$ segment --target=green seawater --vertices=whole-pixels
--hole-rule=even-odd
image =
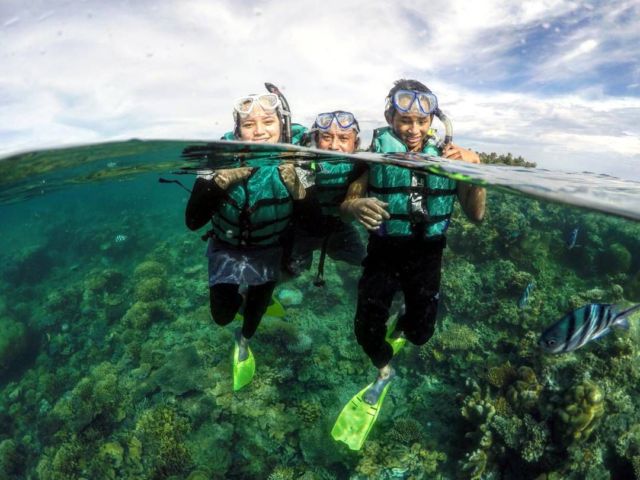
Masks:
[[[640,302],[640,224],[617,216],[490,188],[486,219],[480,226],[472,225],[457,211],[448,234],[436,335],[424,347],[406,346],[393,362],[398,373],[363,450],[354,452],[330,438],[331,427],[346,401],[375,378],[375,370],[354,339],[353,325],[359,269],[326,260],[324,288],[314,287],[315,269],[276,288],[302,292],[303,302],[288,306],[286,318],[264,318],[251,344],[258,370],[251,385],[232,393],[231,360],[234,327],[215,326],[209,313],[205,243],[183,225],[187,193],[176,185],[158,183],[158,177],[177,178],[190,188],[194,177],[169,175],[181,165],[180,152],[187,143],[165,142],[148,149],[140,142],[125,142],[27,154],[0,162],[0,479],[66,480],[75,479],[271,479],[640,479],[640,315],[632,316],[630,331],[619,330],[570,354],[545,356],[536,345],[541,332],[571,309],[593,302],[627,305]],[[532,280],[536,284],[524,309],[517,305],[523,291]],[[565,241],[575,227],[580,228],[576,247],[569,249]]]

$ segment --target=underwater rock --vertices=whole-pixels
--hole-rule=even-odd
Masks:
[[[289,306],[296,306],[302,304],[303,300],[303,293],[299,290],[291,288],[286,288],[279,291],[277,295],[278,300],[286,307]]]
[[[578,440],[583,441],[588,438],[597,425],[598,421],[604,414],[604,395],[600,387],[594,383],[587,380],[571,389],[564,397],[564,406],[557,409],[556,414],[562,427],[560,432],[561,436],[570,442],[574,440]]]
[[[202,391],[211,385],[212,380],[208,375],[204,367],[204,360],[193,345],[188,346],[174,350],[167,354],[164,361],[164,365],[151,374],[144,388],[152,390],[159,388],[162,392],[169,393],[179,396],[191,391]]]

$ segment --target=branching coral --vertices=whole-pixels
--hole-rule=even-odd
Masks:
[[[515,411],[524,412],[532,409],[536,406],[543,387],[538,382],[537,377],[533,369],[527,366],[520,366],[517,371],[517,376],[515,382],[510,385],[507,391],[507,398]]]
[[[604,414],[604,395],[600,387],[590,381],[585,381],[570,390],[564,397],[564,406],[557,409],[556,412],[558,418],[562,425],[562,429],[563,437],[569,441],[587,439],[597,425],[598,421]]]

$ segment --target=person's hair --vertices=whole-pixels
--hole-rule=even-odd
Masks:
[[[387,96],[387,102],[384,114],[389,125],[391,125],[395,111],[393,104],[392,99],[396,92],[400,90],[412,90],[420,92],[433,93],[429,88],[418,80],[408,79],[399,79],[394,82],[394,86],[390,90]]]
[[[392,98],[395,93],[400,90],[412,90],[416,91],[421,92],[433,93],[429,88],[422,83],[416,80],[410,79],[400,79],[395,81],[393,86],[386,97]]]

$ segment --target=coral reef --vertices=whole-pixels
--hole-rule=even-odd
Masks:
[[[150,199],[145,215],[133,210],[127,184],[108,185],[103,197],[83,197],[82,208],[66,210],[67,216],[46,215],[39,238],[19,240],[14,227],[2,232],[0,288],[0,478],[54,480],[72,479],[193,480],[260,478],[318,480],[504,478],[561,480],[640,477],[640,351],[636,316],[629,331],[616,334],[566,355],[543,355],[536,344],[542,330],[573,308],[592,302],[628,305],[640,301],[640,226],[596,213],[489,191],[486,221],[479,227],[468,222],[458,210],[449,230],[435,335],[422,347],[409,345],[392,360],[397,373],[376,424],[362,450],[355,453],[332,441],[328,432],[344,404],[376,374],[352,333],[360,269],[327,259],[325,288],[313,287],[314,270],[279,284],[275,292],[288,306],[286,319],[264,318],[250,344],[258,365],[253,382],[239,392],[231,390],[233,333],[239,322],[221,328],[210,319],[204,245],[166,212],[184,200],[179,193],[156,192],[147,179],[134,184]],[[565,236],[579,226],[579,244],[568,250]],[[536,285],[524,309],[517,304],[530,281]],[[398,293],[390,310],[395,314],[403,299]],[[25,211],[15,218],[37,218]]]
[[[605,412],[603,391],[599,386],[590,381],[584,381],[570,390],[564,397],[564,405],[558,408],[556,412],[562,429],[562,436],[568,441],[583,441],[589,438],[589,437],[598,424],[598,420],[603,416]]]

